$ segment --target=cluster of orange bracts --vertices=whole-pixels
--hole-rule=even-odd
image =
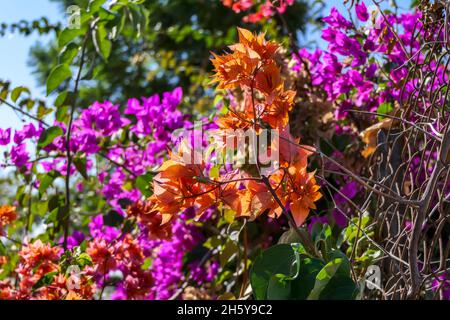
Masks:
[[[17,217],[16,208],[12,206],[8,205],[3,205],[1,206],[0,207],[0,235],[1,237],[4,233],[4,232],[3,228],[7,225],[12,223],[13,221],[17,219]]]
[[[238,29],[240,42],[229,47],[232,52],[221,55],[214,55],[212,62],[215,68],[214,82],[218,82],[218,89],[226,90],[235,97],[236,103],[228,108],[227,113],[216,120],[219,130],[235,129],[253,129],[259,133],[264,127],[278,130],[280,138],[278,145],[269,151],[279,153],[279,167],[269,175],[262,177],[257,164],[233,170],[223,171],[217,177],[209,177],[206,164],[187,164],[182,162],[179,154],[171,154],[171,159],[163,163],[153,181],[153,194],[149,200],[153,209],[146,211],[161,214],[161,224],[164,224],[181,211],[191,206],[195,206],[198,217],[208,208],[214,205],[222,205],[235,211],[237,217],[246,217],[253,219],[265,212],[274,218],[282,215],[283,209],[279,204],[281,202],[286,210],[290,210],[297,225],[301,225],[308,216],[310,209],[315,209],[315,202],[322,197],[313,173],[307,172],[307,157],[314,152],[314,147],[299,145],[299,139],[294,139],[289,132],[289,112],[294,106],[295,91],[285,89],[285,84],[275,58],[280,45],[265,40],[264,33],[256,36],[246,29]]]

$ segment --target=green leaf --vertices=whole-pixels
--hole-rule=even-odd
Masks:
[[[76,57],[79,51],[80,47],[74,43],[70,43],[64,47],[59,56],[59,63],[61,64],[65,64],[70,65],[75,57]]]
[[[34,284],[32,288],[33,290],[34,291],[44,286],[48,286],[49,285],[53,282],[55,277],[58,273],[58,272],[54,271],[56,272],[51,272],[46,274],[42,277]]]
[[[347,300],[354,299],[358,292],[358,287],[353,281],[350,276],[350,262],[345,254],[338,250],[332,250],[329,255],[331,261],[324,266],[316,276],[314,287],[308,297],[308,300],[317,300],[315,299],[325,300],[333,299],[340,300],[344,299]]]
[[[226,265],[235,254],[238,253],[239,249],[238,245],[233,241],[229,240],[227,240],[220,254],[219,259],[219,260],[221,267],[225,267]]]
[[[144,196],[148,197],[152,195],[152,192],[150,188],[151,186],[151,182],[153,178],[153,174],[152,173],[149,173],[142,175],[137,178],[135,184],[137,189],[138,188]]]
[[[317,274],[315,284],[307,299],[310,300],[318,300],[320,295],[323,290],[333,277],[337,271],[340,267],[343,259],[338,258],[334,259],[325,265],[323,269]]]
[[[328,257],[329,252],[333,246],[333,240],[331,227],[327,224],[323,224],[319,222],[315,224],[314,225],[311,234],[316,247],[321,249],[322,254],[326,260]]]
[[[116,211],[112,210],[107,213],[107,214],[103,216],[104,222],[105,225],[113,227],[117,227],[119,226],[123,223],[124,219],[124,217]]]
[[[50,199],[49,198],[48,209],[50,212],[59,207],[62,200],[59,196],[60,195],[53,195]]]
[[[219,94],[217,94],[214,99],[213,102],[213,106],[216,107],[222,102],[224,98],[223,95]]]
[[[68,116],[69,106],[61,106],[57,108],[55,115],[55,117],[57,121],[66,123],[67,119],[68,121]]]
[[[278,244],[264,251],[255,261],[250,273],[250,282],[256,299],[306,299],[314,286],[317,275],[324,265],[322,261],[305,255],[305,249],[299,244]]]
[[[27,88],[23,86],[19,86],[19,87],[14,88],[11,93],[11,100],[14,102],[16,102],[19,97],[20,97],[21,93],[26,92],[29,94],[30,94],[30,90]]]
[[[92,266],[93,264],[92,258],[86,253],[82,252],[79,256],[76,257],[76,262],[79,267],[82,268],[86,266]]]
[[[341,274],[337,274],[336,276],[331,279],[326,287],[325,287],[320,295],[320,300],[354,300],[357,296],[359,291],[357,286],[350,277]]]
[[[279,281],[279,280],[276,276],[272,276],[269,281],[267,291],[267,299],[272,300],[286,300],[290,298],[291,294],[291,286],[292,282],[290,281]]]
[[[82,175],[84,179],[88,180],[89,178],[87,174],[87,170],[86,166],[87,160],[85,156],[78,156],[73,159],[73,162],[78,172]]]
[[[66,103],[68,95],[68,91],[65,90],[60,93],[55,100],[54,105],[57,108],[55,116],[56,120],[60,122],[64,122],[68,109],[68,107],[63,105]]]
[[[45,105],[41,104],[38,107],[37,113],[37,117],[40,119],[42,119],[47,115],[53,112],[53,109],[49,108],[46,108]]]
[[[136,37],[139,38],[143,33],[148,23],[148,11],[144,11],[141,6],[139,6],[135,4],[129,3],[128,7],[130,11],[131,15],[131,19],[135,30],[136,32]]]
[[[88,7],[88,11],[91,13],[93,13],[97,12],[106,1],[107,0],[91,0],[89,3]]]
[[[38,141],[38,148],[43,148],[52,143],[56,137],[61,136],[63,135],[63,131],[61,127],[57,126],[53,126],[46,129],[42,132],[40,137]]]
[[[58,219],[58,216],[59,208],[56,208],[52,210],[51,209],[50,213],[45,221],[46,224],[56,223]]]
[[[110,55],[112,46],[111,42],[108,38],[108,35],[106,30],[104,26],[104,24],[99,24],[94,32],[93,42],[97,53],[101,55],[105,61],[107,61]]]
[[[340,267],[337,272],[340,274],[347,275],[345,276],[350,276],[351,272],[351,268],[349,259],[348,258],[344,253],[339,250],[332,250],[329,255],[329,259],[331,260],[336,259],[338,258],[342,260],[342,262]]]
[[[261,253],[261,254],[255,261],[250,273],[250,280],[255,298],[259,300],[264,299],[268,299],[270,295],[273,299],[290,294],[290,286],[278,285],[273,281],[279,282],[276,276],[278,274],[290,275],[291,271],[291,267],[296,258],[293,250],[291,246],[287,244],[279,244],[269,248]],[[274,290],[271,294],[267,294],[270,288]]]
[[[47,96],[60,86],[63,81],[72,76],[72,73],[68,65],[63,64],[59,64],[61,65],[56,66],[51,72],[47,80],[46,87],[47,85]]]
[[[98,14],[99,18],[103,21],[111,21],[119,18],[120,17],[116,14],[102,7],[102,8],[99,9]],[[119,23],[119,21],[116,22]]]
[[[45,193],[48,188],[59,175],[56,171],[52,170],[44,175],[39,179],[40,182],[39,187],[38,189],[40,194],[41,194]]]
[[[313,288],[316,280],[316,276],[323,267],[324,263],[320,260],[314,258],[302,256],[302,262],[299,275],[291,284],[291,299],[301,300],[305,300],[308,296]]]
[[[67,44],[73,40],[77,37],[83,35],[85,32],[84,28],[76,29],[69,29],[67,28],[63,30],[62,31],[59,35],[58,40],[58,44],[59,48],[62,48]]]
[[[45,215],[48,210],[48,201],[39,201],[41,202],[37,202],[37,212],[42,218]]]
[[[381,103],[377,109],[377,113],[380,114],[387,114],[394,109],[391,102],[383,102],[382,105]],[[381,121],[385,118],[384,116],[380,115],[378,115],[378,120]]]
[[[0,255],[2,256],[6,256],[7,254],[8,249],[6,247],[3,243],[3,242],[0,241]]]
[[[148,270],[151,266],[153,261],[152,258],[149,257],[145,259],[143,264],[141,265],[141,269],[144,270]]]
[[[69,215],[69,210],[68,206],[65,205],[58,208],[57,221],[64,221]]]
[[[211,167],[209,176],[211,177],[209,178],[219,178],[220,166],[216,165],[216,166]]]
[[[274,276],[272,276],[269,282],[267,294],[267,298],[277,300],[289,299],[291,297],[292,281],[296,280],[299,275],[300,275],[301,261],[300,253],[304,253],[305,251],[304,247],[300,243],[296,243],[291,245],[295,256],[295,262],[296,270],[294,275],[277,274]]]
[[[16,191],[16,197],[15,197],[17,200],[24,194],[26,187],[25,185],[22,185],[18,187]]]

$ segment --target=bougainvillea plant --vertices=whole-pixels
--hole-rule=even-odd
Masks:
[[[99,68],[107,67],[111,49],[120,33],[133,36],[137,42],[148,23],[148,9],[141,1],[118,1],[107,6],[98,0],[81,9],[80,28],[58,30],[58,62],[47,78],[47,95],[58,92],[51,106],[32,98],[30,90],[22,86],[10,90],[8,83],[1,82],[0,103],[28,119],[21,128],[0,128],[0,146],[5,152],[1,160],[3,192],[0,196],[0,299],[42,299],[57,300],[106,299],[172,300],[183,299],[450,299],[449,236],[450,154],[450,116],[448,108],[448,25],[445,8],[423,1],[408,11],[389,10],[357,1],[347,4],[350,13],[345,15],[334,7],[322,20],[320,35],[324,44],[321,48],[300,47],[291,33],[288,44],[269,39],[265,32],[249,31],[275,18],[288,28],[284,15],[297,1],[216,1],[238,13],[245,12],[246,28],[235,26],[236,40],[221,52],[211,52],[211,79],[207,93],[215,103],[201,112],[186,106],[188,88],[179,87],[118,102],[112,92],[110,99],[80,106],[80,83],[94,77]]]

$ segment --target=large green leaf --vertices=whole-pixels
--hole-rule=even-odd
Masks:
[[[78,172],[82,175],[84,179],[88,180],[89,178],[87,173],[87,169],[86,164],[87,166],[87,160],[85,156],[76,156],[73,160],[73,162]]]
[[[314,287],[308,296],[307,300],[318,300],[321,293],[335,275],[337,271],[341,265],[343,260],[340,258],[336,258],[326,264],[320,271],[317,275]]]
[[[335,250],[330,253],[330,260],[319,272],[316,277],[314,287],[308,296],[308,300],[315,300],[319,299],[323,300],[332,299],[345,299],[347,300],[354,299],[358,291],[356,284],[353,281],[350,276],[350,262],[345,254],[338,250]]]
[[[295,256],[292,247],[287,244],[280,244],[269,248],[266,250],[256,259],[251,271],[250,276],[251,285],[256,299],[267,299],[267,291],[272,278],[276,276],[276,274],[290,274],[292,264],[295,260]],[[272,283],[271,286],[276,288],[275,290],[279,291],[281,289]],[[285,289],[290,291],[290,287]],[[281,295],[278,291],[276,295]]]
[[[46,174],[42,175],[39,180],[40,182],[39,187],[38,189],[40,194],[43,194],[53,182],[59,175],[60,174],[53,170]]]
[[[278,244],[266,250],[256,259],[250,274],[251,285],[256,299],[306,299],[314,285],[316,275],[324,265],[320,260],[308,257],[302,254],[302,250],[297,249],[295,244],[291,245],[285,244]]]
[[[272,300],[286,300],[290,299],[291,295],[291,281],[280,281],[276,276],[272,276],[269,281],[267,289],[267,299]]]
[[[94,46],[98,54],[102,56],[105,61],[107,61],[110,55],[112,46],[111,42],[108,38],[108,34],[105,28],[104,24],[99,24],[94,32],[93,40]]]
[[[75,57],[76,57],[80,49],[80,48],[77,44],[73,43],[70,43],[64,47],[59,56],[59,63],[62,64],[70,65]]]
[[[350,276],[350,264],[345,254],[337,250],[331,251],[329,254],[330,261],[326,264],[321,260],[308,256],[299,244],[278,244],[262,252],[260,256],[256,259],[250,273],[250,280],[255,298],[259,300],[264,299],[295,299],[299,300],[308,299],[354,299],[358,291],[356,285],[352,280]]]
[[[52,143],[56,137],[63,135],[63,130],[58,126],[53,126],[43,131],[40,136],[38,142],[38,148],[43,148]]]
[[[77,29],[71,29],[65,28],[59,35],[58,40],[58,44],[59,48],[62,48],[77,37],[83,35],[85,32],[85,28]]]
[[[358,293],[358,287],[350,277],[340,274],[336,274],[329,282],[327,286],[323,290],[320,295],[320,300],[351,300],[355,299]]]
[[[323,262],[317,259],[308,257],[302,257],[300,272],[296,280],[292,282],[291,287],[291,299],[301,300],[305,300],[308,296],[315,285],[316,277],[320,270],[323,268],[324,264]]]
[[[90,13],[94,13],[96,12],[105,4],[106,0],[91,0],[89,3],[88,10]]]
[[[72,76],[72,73],[69,66],[65,64],[61,64],[57,66],[51,71],[51,72],[47,80],[46,87],[47,85],[47,96],[51,93],[61,85],[61,83]]]

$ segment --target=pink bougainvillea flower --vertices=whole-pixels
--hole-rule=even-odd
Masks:
[[[356,4],[355,8],[356,14],[359,20],[364,22],[368,20],[369,18],[369,14],[366,6],[363,0],[360,3]]]

